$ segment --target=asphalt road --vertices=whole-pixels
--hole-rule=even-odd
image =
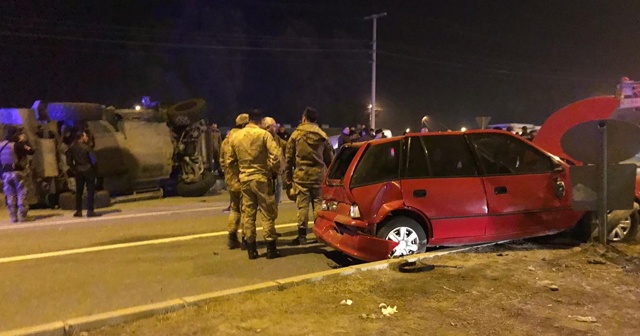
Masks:
[[[276,279],[330,269],[335,263],[350,264],[342,255],[320,244],[314,244],[301,247],[286,245],[295,235],[295,205],[289,202],[281,204],[277,230],[285,235],[278,242],[284,258],[248,260],[245,251],[226,249],[226,231],[227,215],[221,211],[228,204],[224,196],[195,199],[166,199],[117,205],[99,210],[105,215],[95,219],[80,219],[71,217],[71,211],[39,210],[31,212],[38,220],[25,224],[9,224],[5,214],[0,220],[0,331],[24,327],[186,296],[243,286]],[[262,245],[260,253],[266,252]]]

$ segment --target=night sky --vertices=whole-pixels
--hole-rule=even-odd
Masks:
[[[640,26],[640,0],[507,1],[373,1],[247,0],[219,1],[209,0],[48,1],[4,0],[0,3],[0,107],[30,107],[34,100],[95,102],[129,108],[147,94],[167,105],[191,97],[207,98],[210,119],[229,126],[237,113],[257,106],[283,123],[296,124],[306,104],[318,108],[322,123],[338,126],[365,121],[370,94],[370,43],[372,24],[363,17],[384,11],[389,14],[378,22],[378,79],[377,102],[381,109],[377,126],[399,131],[407,127],[418,127],[421,116],[428,115],[451,128],[474,125],[476,115],[492,116],[492,122],[542,123],[551,113],[569,103],[595,95],[612,94],[621,75],[640,80],[638,30]]]

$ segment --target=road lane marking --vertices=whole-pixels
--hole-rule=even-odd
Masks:
[[[72,217],[68,219],[50,222],[33,223],[23,224],[12,224],[5,226],[0,226],[0,231],[5,230],[50,226],[64,224],[73,224],[100,221],[122,219],[145,217],[149,216],[168,215],[192,212],[198,212],[202,211],[226,209],[228,207],[220,206],[216,207],[212,207],[188,209],[174,210],[154,212],[149,212],[109,216],[108,214],[100,217],[84,218],[78,218]]]
[[[217,232],[174,237],[127,243],[91,247],[75,249],[41,253],[10,257],[0,258],[0,264],[39,259],[78,254],[110,250],[148,245],[160,244],[204,238],[227,235],[229,231],[219,231]],[[274,226],[280,228],[297,226],[299,223],[287,223]],[[257,228],[257,230],[262,230],[262,228]]]

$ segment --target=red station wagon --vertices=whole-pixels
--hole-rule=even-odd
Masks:
[[[450,246],[497,241],[547,235],[573,228],[585,213],[572,211],[568,166],[557,158],[528,141],[508,132],[495,130],[474,130],[463,132],[419,133],[343,146],[329,168],[322,187],[323,206],[315,221],[314,233],[320,241],[355,258],[372,261],[424,252],[428,246]]]

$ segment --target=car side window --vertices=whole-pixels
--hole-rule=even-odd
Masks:
[[[400,141],[395,141],[369,145],[362,156],[353,174],[351,181],[351,186],[354,187],[365,185],[378,183],[395,180],[399,179],[399,173],[401,149]]]
[[[431,177],[460,177],[477,176],[476,164],[472,156],[471,151],[465,139],[462,135],[439,135],[437,136],[424,136],[420,137],[425,147],[427,153]]]
[[[408,139],[407,162],[406,170],[404,176],[406,178],[424,178],[429,177],[430,168],[428,163],[426,149],[420,138],[422,137],[414,136],[409,138]]]
[[[506,175],[529,174],[538,174],[553,171],[554,167],[553,160],[547,155],[520,139],[516,137],[505,134],[495,133],[488,133],[484,134],[467,134],[478,156],[480,165],[486,175]]]

